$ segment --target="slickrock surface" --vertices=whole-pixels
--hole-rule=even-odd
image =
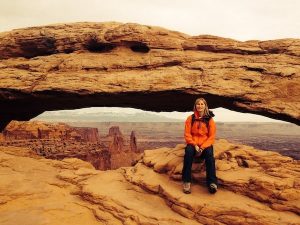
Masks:
[[[182,167],[183,145],[178,145],[175,149],[165,148],[146,151],[143,158],[133,167],[126,167],[110,171],[96,171],[89,163],[76,159],[67,159],[60,161],[45,159],[36,155],[28,149],[11,147],[0,147],[0,223],[4,225],[19,224],[29,225],[42,224],[48,225],[61,224],[157,224],[161,225],[178,224],[258,224],[265,225],[300,224],[300,187],[300,167],[299,162],[283,156],[277,153],[261,151],[248,146],[230,144],[224,140],[218,140],[215,146],[215,152],[217,167],[217,172],[220,182],[219,191],[214,195],[209,194],[203,183],[204,178],[203,163],[195,163],[193,173],[195,182],[192,187],[192,194],[188,195],[183,194],[181,190],[180,173]]]
[[[124,24],[123,23],[83,23],[61,24],[21,29],[0,33],[0,131],[11,120],[27,120],[47,110],[68,109],[95,106],[114,106],[131,107],[155,111],[189,111],[196,97],[205,95],[212,108],[221,107],[244,112],[249,112],[300,124],[300,39],[287,39],[267,41],[258,41],[254,40],[243,42],[230,39],[206,35],[191,36],[162,28],[129,23]]]

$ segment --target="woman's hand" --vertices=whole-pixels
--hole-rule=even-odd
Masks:
[[[195,146],[196,154],[195,156],[198,157],[202,154],[203,149],[201,148],[197,145]]]
[[[201,152],[204,150],[197,145],[195,145],[195,149],[196,151],[201,153]]]

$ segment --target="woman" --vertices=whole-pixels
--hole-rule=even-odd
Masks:
[[[205,159],[206,171],[206,182],[208,189],[210,193],[215,193],[217,190],[217,180],[215,166],[215,161],[213,153],[213,145],[215,138],[216,131],[216,127],[215,123],[213,119],[214,114],[210,111],[209,111],[207,103],[204,98],[199,98],[195,100],[194,109],[194,114],[188,117],[185,123],[185,138],[187,145],[185,149],[184,162],[182,173],[183,187],[183,192],[187,194],[191,193],[191,170],[194,156],[200,156],[200,158]]]

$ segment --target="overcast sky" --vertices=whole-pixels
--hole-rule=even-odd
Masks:
[[[183,32],[192,35],[205,34],[209,34],[232,38],[239,40],[260,39],[260,40],[284,38],[291,37],[296,38],[300,37],[300,0],[0,0],[0,31],[5,31],[17,28],[65,22],[89,21],[98,22],[108,21],[133,22],[144,24],[161,26],[166,28]]]
[[[243,41],[248,40],[268,40],[284,38],[300,38],[300,0],[0,0],[0,31],[8,31],[16,28],[70,22],[102,22],[106,21],[129,22],[133,22],[142,24],[160,26],[168,29],[180,31],[191,35],[210,34],[234,39]],[[254,120],[259,120],[256,116]]]
[[[104,107],[95,107],[91,108],[87,108],[72,110],[66,110],[45,112],[39,116],[42,118],[36,117],[35,120],[43,120],[43,118],[55,115],[53,118],[57,118],[56,115],[62,115],[67,116],[70,111],[74,114],[79,115],[77,114],[94,113],[99,113],[99,114],[104,112],[109,113],[119,113],[123,115],[126,114],[126,115],[144,112],[143,110],[130,108],[105,107]],[[215,115],[214,120],[218,122],[281,122],[283,121],[278,121],[257,115],[246,113],[240,113],[232,111],[222,108],[217,108],[212,110]],[[148,113],[162,116],[174,119],[181,119],[183,122],[192,112],[159,112],[161,113],[153,112],[148,112]]]

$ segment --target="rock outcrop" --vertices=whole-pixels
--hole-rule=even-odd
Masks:
[[[134,131],[132,131],[130,137],[130,147],[131,151],[136,153],[140,153],[140,151],[137,147],[137,139]]]
[[[139,159],[141,154],[139,153],[142,153],[137,150],[137,145],[135,136],[132,132],[129,139],[124,136],[120,130],[121,129],[117,126],[113,126],[109,128],[109,130],[108,134],[106,137],[102,137],[103,143],[107,146],[109,146],[108,149],[111,154],[111,169],[116,169],[120,167],[129,166],[138,159]]]
[[[11,120],[27,120],[47,110],[70,109],[93,106],[112,106],[131,107],[155,111],[189,111],[195,97],[206,96],[211,108],[220,107],[243,112],[248,112],[300,124],[300,85],[300,39],[287,39],[268,41],[251,41],[241,42],[230,39],[206,35],[192,36],[161,28],[128,23],[75,23],[71,24],[61,24],[21,29],[0,33],[0,130]]]
[[[40,121],[32,121],[28,122],[20,121],[13,121],[2,131],[4,140],[15,140],[38,139],[58,139],[63,141],[68,140],[82,142],[87,142],[96,143],[100,142],[99,136],[97,128],[76,127],[72,127],[64,123],[48,123]]]
[[[111,169],[111,154],[106,146],[100,142],[99,136],[97,128],[77,127],[73,127],[63,123],[49,123],[38,121],[30,121],[26,122],[22,121],[12,121],[4,130],[0,135],[0,145],[5,146],[26,147],[31,149],[39,155],[49,159],[56,159],[60,160],[66,158],[78,158],[90,162],[96,169],[103,170]]]
[[[99,138],[98,129],[96,128],[82,127],[73,127],[63,123],[48,123],[40,121],[30,121],[28,122],[12,121],[4,130],[0,135],[0,145],[4,146],[27,147],[33,150],[39,155],[43,156],[49,159],[56,159],[60,160],[66,158],[78,158],[91,163],[96,169],[103,170],[116,169],[123,166],[129,166],[138,159],[140,158],[141,152],[137,150],[136,138],[133,132],[129,138],[125,138],[118,126],[114,126],[109,129],[108,135]]]
[[[194,181],[191,195],[182,194],[180,178],[184,145],[179,145],[173,149],[167,148],[145,151],[143,158],[133,167],[128,167],[110,171],[96,171],[89,163],[76,159],[66,159],[59,161],[41,158],[28,149],[12,147],[0,147],[0,223],[4,225],[13,224],[36,225],[73,224],[77,225],[86,224],[156,224],[164,225],[175,224],[193,224],[268,225],[300,225],[300,183],[299,176],[300,166],[299,162],[288,157],[284,157],[277,153],[257,150],[248,146],[231,144],[224,140],[218,140],[215,145],[215,150],[217,173],[220,183],[219,191],[214,195],[209,194],[204,185],[204,169],[202,163],[194,163],[193,172]]]
[[[112,126],[109,130],[108,136],[107,136],[109,140],[109,149],[111,153],[115,154],[120,153],[124,151],[125,143],[124,137],[119,129],[119,127],[115,126],[113,128]],[[128,149],[127,150],[128,152]]]

